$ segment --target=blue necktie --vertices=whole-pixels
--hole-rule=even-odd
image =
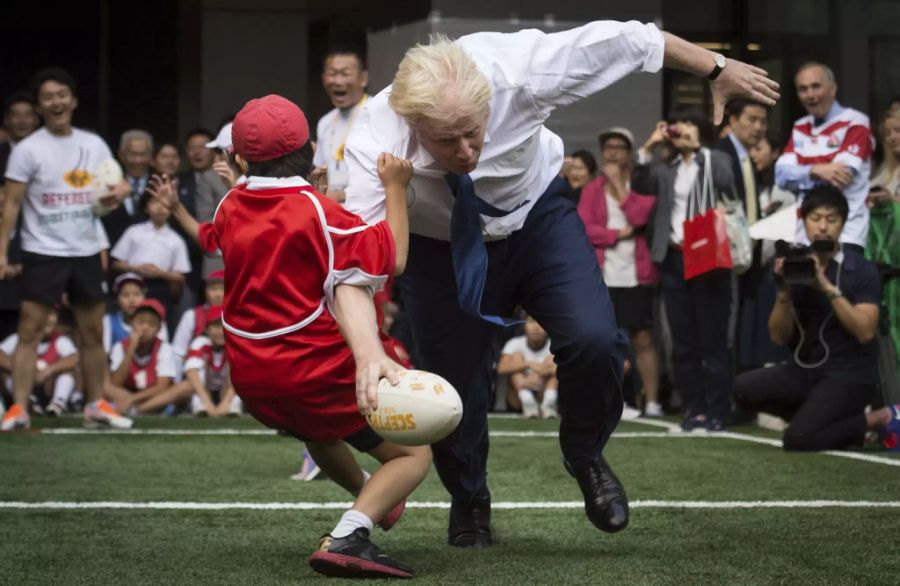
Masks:
[[[521,322],[494,315],[482,315],[480,307],[487,275],[488,259],[481,226],[480,215],[492,217],[504,217],[528,202],[523,202],[510,211],[501,210],[484,201],[476,195],[471,177],[467,174],[462,175],[446,174],[445,179],[455,198],[451,216],[451,251],[458,292],[458,301],[463,312],[471,316],[497,325],[506,326]]]

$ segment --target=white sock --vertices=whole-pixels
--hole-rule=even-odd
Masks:
[[[367,483],[371,476],[367,471],[364,470],[362,471],[363,475],[363,486]],[[362,489],[361,487],[360,490],[351,493],[354,497],[358,496]]]
[[[542,410],[548,408],[555,409],[557,404],[558,392],[556,389],[545,389],[543,399],[541,405]]]
[[[523,406],[523,409],[528,408],[535,408],[538,406],[537,402],[535,398],[534,392],[528,389],[523,389],[518,391],[518,395],[521,402]]]
[[[337,538],[341,538],[346,537],[353,533],[357,528],[366,528],[370,533],[374,526],[373,520],[363,513],[351,509],[344,513],[340,521],[331,533],[332,537]]]
[[[54,393],[52,401],[61,405],[67,406],[74,390],[75,386],[75,379],[73,375],[69,373],[64,373],[57,376],[54,386]]]

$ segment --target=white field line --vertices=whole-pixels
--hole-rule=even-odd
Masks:
[[[51,428],[39,430],[39,433],[50,435],[128,435],[161,436],[273,436],[277,433],[271,430],[245,429],[220,429],[198,430],[176,429],[143,429],[113,430],[74,428]],[[554,431],[490,431],[490,437],[539,438],[558,438],[558,432]],[[664,432],[617,432],[612,435],[616,438],[647,438],[690,437],[705,437],[700,435],[676,434],[671,434]]]
[[[748,434],[729,432],[719,432],[714,434],[672,433],[670,437],[681,435],[695,437],[717,437],[761,444],[781,448],[783,442],[778,439],[761,437]],[[900,459],[896,459],[850,451],[828,450],[830,451],[813,452],[817,454],[822,454],[830,456],[900,467]],[[666,427],[671,429],[673,425],[669,423],[640,418],[629,421],[633,423],[657,427]]]
[[[132,502],[110,501],[83,502],[50,501],[38,502],[0,501],[0,509],[39,510],[191,510],[195,511],[214,510],[344,510],[352,506],[352,502],[273,502],[263,503],[241,502],[173,502],[169,501],[147,502]],[[802,501],[794,500],[772,501],[687,501],[639,500],[629,503],[630,508],[656,509],[792,509],[853,508],[879,508],[900,509],[900,501],[858,501],[818,500]],[[536,502],[492,502],[492,510],[523,509],[583,509],[583,501],[540,501]],[[450,502],[409,502],[406,507],[420,509],[449,509]]]
[[[259,429],[214,429],[206,430],[162,429],[96,430],[80,428],[53,428],[39,430],[41,434],[56,435],[136,435],[181,436],[268,436],[275,435],[275,431]],[[781,440],[733,432],[705,433],[685,433],[662,431],[660,432],[614,432],[612,438],[619,439],[654,438],[677,439],[730,439],[782,448]],[[852,451],[824,451],[816,453],[830,456],[891,466],[900,467],[900,459],[895,459]],[[496,438],[510,437],[515,438],[557,438],[559,433],[552,431],[498,431],[490,431],[490,436]],[[670,430],[674,425],[667,422],[644,419],[636,419],[629,422]]]

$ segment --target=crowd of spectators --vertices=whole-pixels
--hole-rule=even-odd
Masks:
[[[867,116],[837,102],[837,81],[828,66],[810,62],[795,72],[794,87],[809,115],[796,122],[785,142],[770,123],[768,107],[744,99],[731,102],[718,133],[706,112],[696,107],[677,107],[641,142],[627,128],[614,127],[599,131],[598,152],[576,151],[566,158],[561,172],[605,280],[618,324],[632,344],[623,387],[631,409],[650,418],[682,412],[680,430],[717,432],[762,410],[802,421],[786,434],[786,448],[831,450],[859,443],[864,433],[890,420],[876,391],[880,381],[876,347],[879,335],[900,349],[900,146],[900,104],[892,105],[873,134]],[[111,186],[112,212],[91,221],[100,250],[106,299],[101,342],[109,363],[102,393],[121,415],[188,412],[210,416],[239,415],[242,406],[228,382],[221,309],[225,281],[220,258],[204,255],[164,204],[152,196],[153,174],[168,177],[185,209],[199,222],[208,221],[231,186],[243,180],[231,152],[231,125],[226,117],[217,132],[193,128],[180,143],[161,139],[138,127],[121,134],[116,157],[124,172],[123,186]],[[738,200],[749,225],[799,204],[795,243],[834,239],[841,247],[816,257],[817,281],[804,287],[786,283],[774,241],[756,241],[750,268],[740,274],[726,268],[685,279],[683,222],[693,215],[694,196],[705,180],[718,200]],[[31,92],[16,92],[4,101],[3,123],[8,139],[0,147],[0,215],[6,210],[3,178],[31,189],[39,179],[37,157],[54,158],[68,185],[81,188],[92,181],[83,145],[48,142],[48,117],[71,116],[77,106],[77,85],[64,70],[41,71]],[[322,85],[335,107],[317,123],[316,169],[308,179],[323,194],[341,203],[347,183],[344,143],[368,97],[366,63],[361,51],[343,46],[330,52],[323,65]],[[56,415],[79,407],[85,365],[77,354],[85,335],[73,311],[79,292],[70,287],[56,299],[38,337],[30,403],[32,410]],[[521,336],[511,329],[498,338],[498,408],[520,412],[526,417],[556,418],[557,385],[551,340],[536,321],[528,317]],[[0,369],[4,372],[4,406],[12,406],[14,360],[21,330],[22,255],[36,252],[27,203],[24,220],[10,234],[0,288]],[[390,283],[375,301],[385,340],[401,363],[414,365],[416,352],[403,309],[403,287]],[[67,91],[73,104],[68,111],[40,93],[50,87]],[[809,417],[810,405],[829,400],[835,411]],[[83,141],[101,141],[97,135],[69,127]],[[873,166],[876,138],[884,159]]]

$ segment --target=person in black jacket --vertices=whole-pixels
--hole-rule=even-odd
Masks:
[[[702,181],[708,160],[711,166],[714,194],[733,193],[733,176],[730,161],[724,153],[708,150],[716,135],[706,113],[694,107],[679,107],[672,112],[667,121],[661,122],[641,149],[632,176],[632,188],[639,193],[657,195],[657,204],[649,229],[652,261],[661,267],[663,300],[672,335],[672,360],[676,385],[685,403],[685,417],[679,429],[686,431],[703,430],[722,431],[731,403],[731,377],[728,349],[728,327],[732,298],[732,270],[716,269],[690,279],[684,278],[683,225],[688,216],[688,206],[691,194]],[[654,148],[669,142],[678,154],[671,162],[650,165]]]

